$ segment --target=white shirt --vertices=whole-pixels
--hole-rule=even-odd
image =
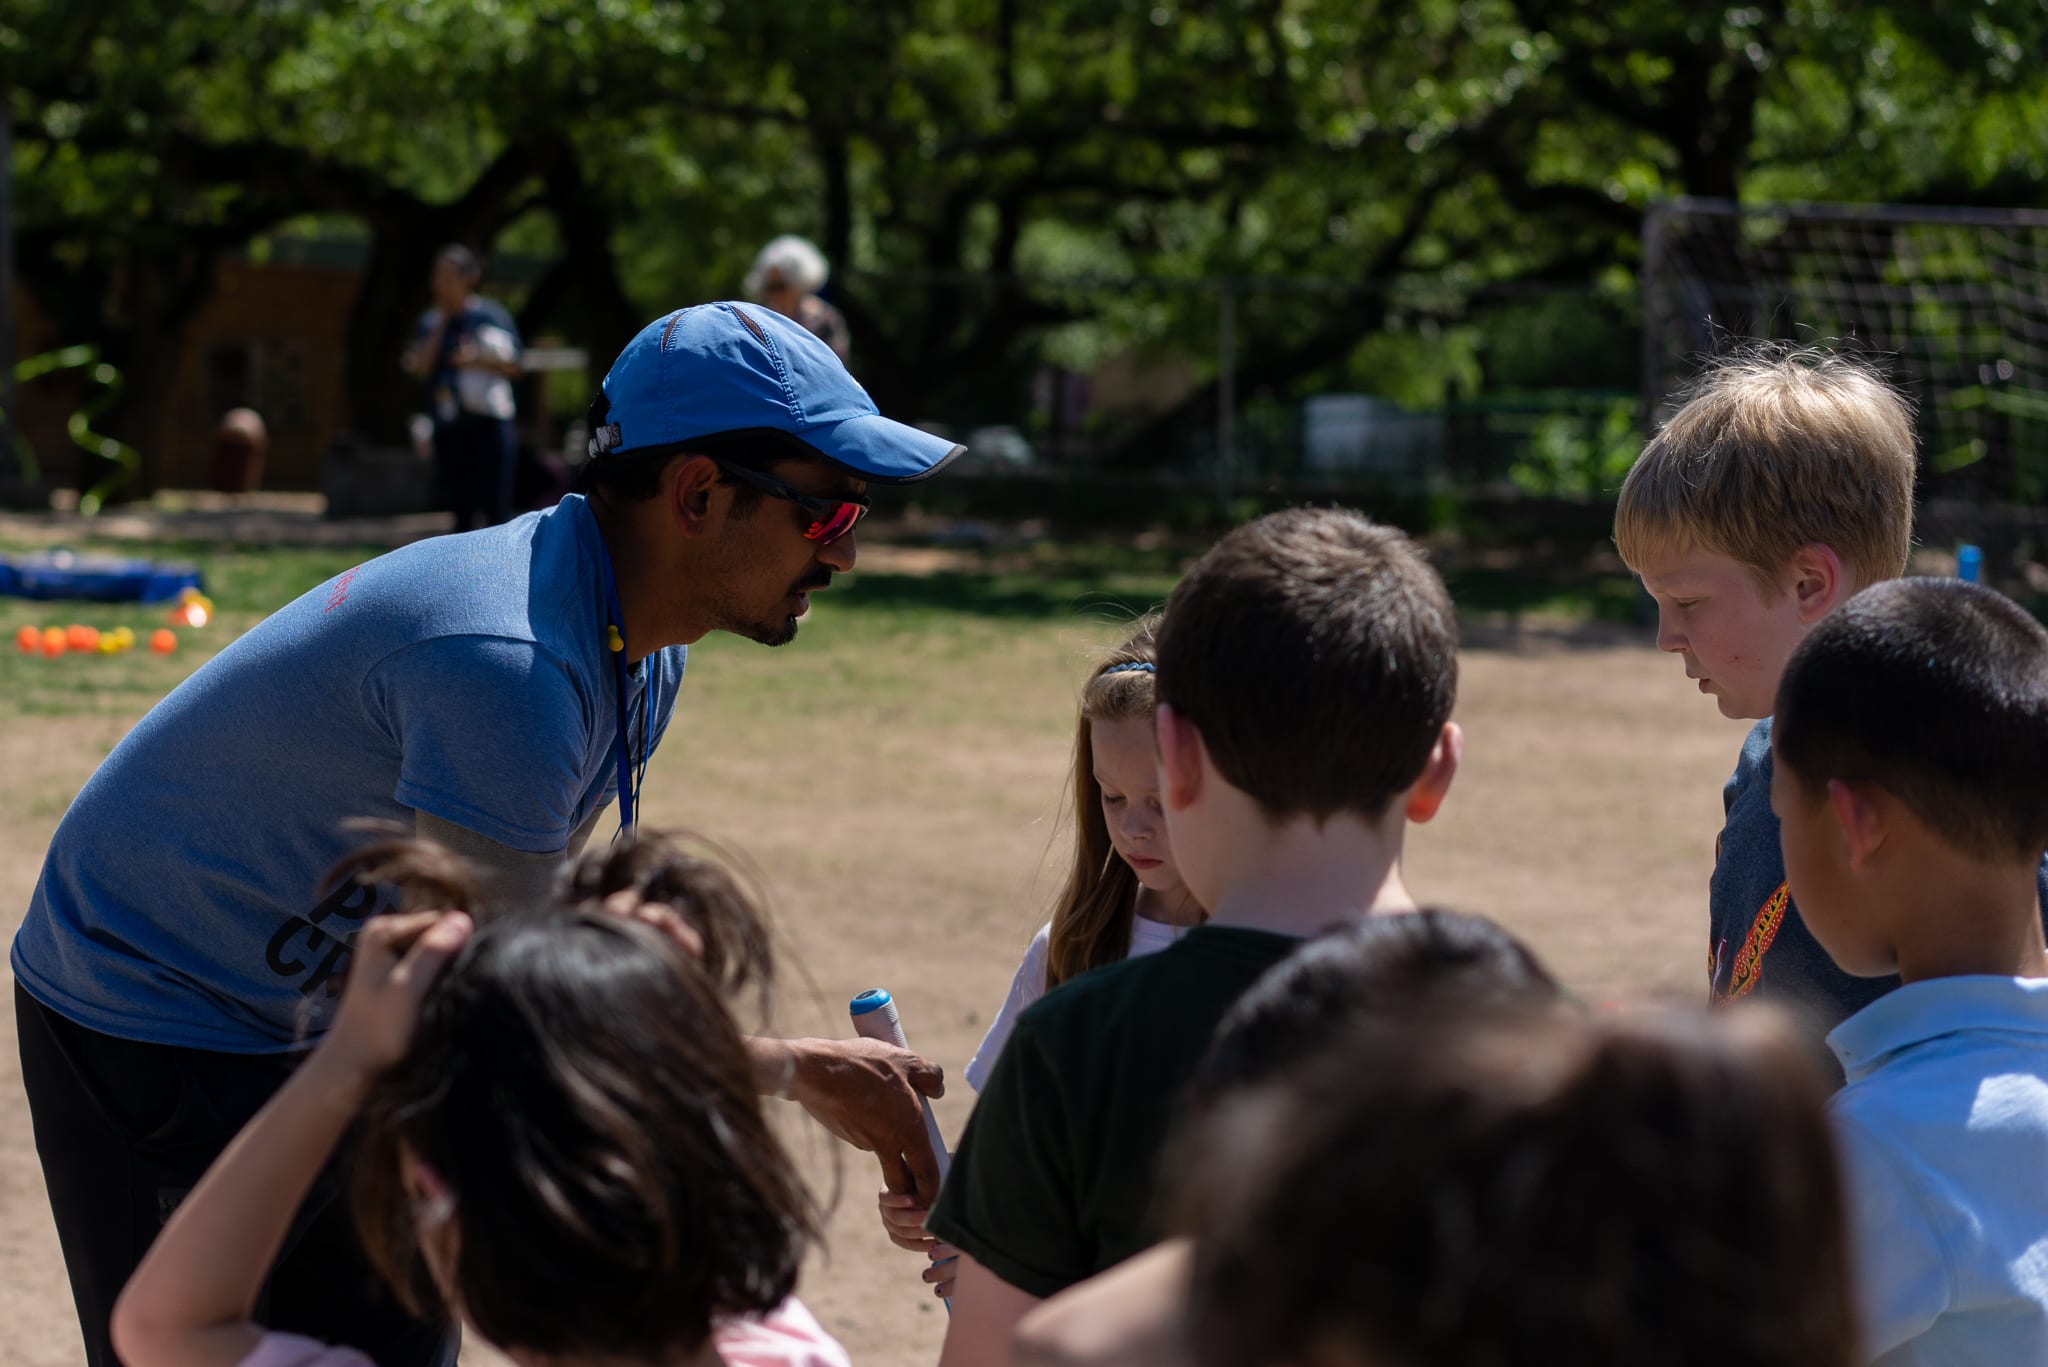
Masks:
[[[516,413],[514,393],[510,379],[498,370],[479,366],[458,368],[456,374],[457,398],[462,411],[498,419],[511,419]],[[476,351],[488,361],[509,362],[516,360],[519,353],[517,341],[511,333],[500,327],[485,325],[477,328],[472,339]]]
[[[1018,1015],[1045,994],[1045,976],[1051,926],[1049,922],[1039,928],[1016,971],[1007,997],[964,1073],[969,1084],[977,1093],[982,1089],[1016,1023]],[[1192,927],[1172,925],[1134,914],[1126,957],[1133,958],[1156,952],[1176,943]]]
[[[1867,1355],[1885,1367],[1918,1367],[1922,1364],[2048,1364],[2048,980],[1965,975],[1906,984],[1850,1017],[1827,1037],[1850,1079],[1829,1105],[1843,1157]]]

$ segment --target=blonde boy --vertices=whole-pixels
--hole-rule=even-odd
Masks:
[[[1909,549],[1915,464],[1913,419],[1907,400],[1865,363],[1821,348],[1769,344],[1717,363],[1693,386],[1682,408],[1647,446],[1623,483],[1615,523],[1616,547],[1658,605],[1658,648],[1682,656],[1686,674],[1731,718],[1757,719],[1723,795],[1725,817],[1711,883],[1710,988],[1716,1002],[1756,994],[1777,999],[1807,1019],[1817,1036],[1899,984],[1897,977],[1855,978],[1838,968],[1807,931],[1787,888],[1776,820],[1769,805],[1771,712],[1780,677],[1793,650],[1822,617],[1861,588],[1903,574]]]

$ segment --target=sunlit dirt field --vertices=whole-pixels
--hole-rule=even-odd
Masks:
[[[1053,619],[931,612],[896,618],[861,634],[812,629],[782,652],[719,639],[696,653],[673,726],[647,777],[649,825],[695,827],[745,852],[760,867],[791,967],[773,1025],[787,1034],[846,1033],[845,1000],[863,987],[886,986],[897,995],[912,1042],[959,1077],[1060,875],[1073,694],[1090,649],[1115,634],[1102,613]],[[1695,998],[1703,986],[1706,884],[1724,780],[1742,736],[1637,629],[1469,622],[1458,713],[1467,734],[1466,761],[1441,817],[1411,835],[1409,884],[1424,900],[1491,914],[1527,936],[1573,986],[1596,999]],[[791,1116],[792,1145],[820,1192],[838,1194],[828,1245],[808,1269],[800,1294],[864,1365],[891,1367],[935,1360],[945,1317],[916,1279],[916,1260],[885,1243],[873,1213],[874,1165]],[[53,1367],[79,1361],[77,1333],[20,1095],[10,1008],[0,1012],[0,1323],[0,1363]],[[0,719],[0,927],[11,937],[50,834],[70,797],[134,718],[134,713]],[[973,1100],[960,1081],[937,1108],[945,1131],[957,1136]]]

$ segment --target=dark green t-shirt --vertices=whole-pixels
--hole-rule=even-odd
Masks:
[[[1180,1100],[1225,1012],[1263,972],[1299,945],[1295,937],[1245,928],[1201,926],[1159,953],[1104,966],[1066,983],[1022,1013],[971,1118],[927,1227],[1008,1283],[1037,1297],[1048,1297],[1145,1249],[1158,1239],[1152,1221],[1161,1152],[1178,1118]]]

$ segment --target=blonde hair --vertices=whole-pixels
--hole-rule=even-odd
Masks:
[[[1647,445],[1625,479],[1617,505],[1614,539],[1622,560],[1634,570],[1659,554],[1696,547],[1727,555],[1750,569],[1765,599],[1776,597],[1778,577],[1801,546],[1818,543],[1830,547],[1863,585],[1903,574],[1910,546],[1915,465],[1911,402],[1866,361],[1821,347],[1764,342],[1714,362],[1683,394],[1683,406]]]
[[[1074,860],[1052,914],[1045,973],[1047,991],[1084,971],[1126,958],[1139,883],[1133,869],[1116,855],[1101,805],[1102,793],[1093,771],[1092,724],[1152,717],[1156,706],[1155,674],[1147,666],[1152,666],[1160,616],[1155,613],[1138,620],[1129,638],[1100,658],[1081,692],[1072,778],[1075,826]]]

